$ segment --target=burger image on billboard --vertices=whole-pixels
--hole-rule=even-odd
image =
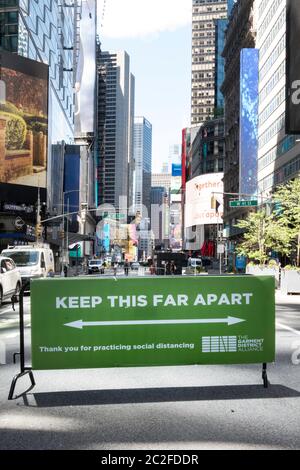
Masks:
[[[5,93],[0,102],[0,182],[30,186],[46,187],[48,131],[48,66],[7,52],[1,52],[1,79]]]

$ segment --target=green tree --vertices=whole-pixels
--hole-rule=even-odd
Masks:
[[[287,238],[289,239],[290,251],[294,248],[297,255],[297,266],[300,266],[300,175],[296,179],[292,180],[285,184],[278,187],[275,191],[273,196],[273,200],[280,208],[276,215],[276,222],[278,227],[285,233]]]
[[[237,246],[236,250],[239,255],[246,256],[250,259],[258,261],[263,264],[268,260],[268,256],[267,252],[271,242],[269,234],[270,234],[269,225],[270,227],[271,217],[266,215],[266,212],[264,211],[251,212],[246,219],[238,221],[236,226],[244,231],[243,238],[241,242]]]
[[[261,210],[257,212],[250,212],[246,220],[240,220],[236,226],[244,231],[243,238],[236,250],[238,254],[245,256],[252,260],[257,261],[261,264],[263,264],[267,262],[269,258],[269,252],[274,251],[279,252],[284,255],[289,255],[291,251],[291,236],[289,228],[279,218],[278,220],[274,214],[267,215],[265,210]]]

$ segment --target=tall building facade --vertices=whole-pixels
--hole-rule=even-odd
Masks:
[[[255,5],[254,0],[240,0],[234,5],[226,33],[225,45],[223,54],[225,61],[225,79],[222,86],[225,104],[225,139],[226,153],[224,173],[224,193],[240,193],[240,109],[241,84],[240,80],[241,72],[241,53],[242,49],[254,49],[256,44]],[[226,195],[224,199],[224,224],[226,229],[226,233],[229,238],[233,238],[237,237],[241,234],[241,230],[235,227],[237,219],[241,218],[248,212],[247,208],[238,208],[234,209],[230,208],[229,202],[234,196]]]
[[[74,137],[74,116],[75,112],[74,97],[75,70],[79,51],[79,34],[78,30],[81,10],[81,2],[63,2],[59,0],[44,0],[37,2],[33,0],[12,0],[0,2],[0,48],[49,65],[50,88],[49,93],[49,115],[54,115],[56,119],[49,119],[49,139],[50,145],[62,140],[72,142]]]
[[[164,248],[168,248],[169,244],[169,240],[167,236],[165,236],[169,234],[169,222],[167,219],[167,215],[169,218],[169,210],[167,205],[169,204],[169,196],[165,187],[151,187],[151,205],[152,209],[151,220],[151,228],[154,236],[155,244],[159,249]]]
[[[171,174],[161,173],[153,173],[152,175],[151,186],[154,187],[161,187],[165,188],[168,194],[170,194],[169,193],[171,186]]]
[[[47,189],[47,211],[52,215],[62,214],[63,208],[67,209],[67,188],[64,184],[68,179],[65,155],[67,146],[77,143],[77,151],[80,156],[80,163],[77,176],[80,182],[76,191],[79,195],[78,213],[82,202],[88,203],[89,207],[94,204],[94,168],[93,155],[85,150],[87,142],[76,142],[75,122],[79,122],[85,135],[90,134],[89,146],[93,137],[94,129],[95,54],[96,28],[96,0],[9,0],[0,2],[0,48],[32,61],[31,63],[41,63],[49,66],[48,94],[47,160],[45,166],[45,182],[38,176],[38,185]],[[89,215],[86,222],[82,222],[81,234],[94,231],[93,223],[89,224]],[[55,233],[57,227],[51,227],[50,234],[60,243]],[[38,135],[39,130],[36,126],[31,132]],[[21,195],[22,191],[19,185],[16,193]],[[10,197],[7,189],[4,197]],[[22,185],[22,179],[15,184]]]
[[[194,139],[192,148],[191,169],[190,179],[206,174],[224,172],[225,146],[224,123],[224,118],[209,120],[202,126]]]
[[[150,198],[151,188],[152,158],[152,124],[144,117],[135,117],[134,122],[134,151],[135,173],[135,212],[138,211],[142,214],[142,217],[151,217],[151,202]],[[143,208],[147,209],[145,214]]]
[[[178,144],[174,144],[169,146],[168,165],[168,171],[171,175],[172,171],[172,165],[175,164],[180,164],[181,162],[181,146]]]
[[[129,184],[129,170],[133,160],[133,150],[132,146],[133,140],[134,96],[134,78],[130,71],[130,62],[129,55],[124,51],[117,52],[103,51],[98,56],[98,72],[101,76],[100,83],[98,80],[98,91],[105,100],[105,105],[101,105],[106,114],[104,119],[102,115],[102,136],[100,144],[100,153],[98,157],[98,171],[99,175],[98,186],[98,204],[109,204],[114,206],[118,212],[124,198],[127,198],[126,207],[128,206]]]
[[[215,104],[214,102],[215,110],[215,114],[218,116],[224,114],[224,98],[221,89],[225,76],[224,67],[224,59],[222,55],[224,47],[225,41],[225,32],[227,27],[228,21],[226,18],[221,20],[216,20],[215,25],[215,35],[216,33],[215,42]]]
[[[136,168],[134,152],[134,134],[135,94],[135,77],[131,72],[130,77],[129,104],[129,115],[128,138],[128,199],[129,215],[135,215],[134,208],[135,189],[136,173]]]
[[[286,60],[286,0],[265,1],[257,0],[258,23],[257,28],[257,46],[260,50],[259,65],[259,73],[260,77],[259,90],[258,163],[258,191],[266,196],[271,193],[274,187],[297,175],[300,170],[300,146],[297,142],[298,136],[285,134],[285,110]]]
[[[228,11],[228,5],[227,1],[221,0],[193,0],[192,21],[192,86],[191,125],[195,126],[203,123],[207,118],[211,118],[214,114],[215,100],[215,76],[216,24],[216,20],[227,19]]]

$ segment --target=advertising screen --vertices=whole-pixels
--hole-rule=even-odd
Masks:
[[[181,202],[181,183],[182,181],[181,176],[172,176],[171,179],[170,201],[172,203],[177,202]]]
[[[172,164],[172,176],[175,177],[181,177],[182,173],[182,165],[180,164]]]
[[[1,88],[6,91],[1,98],[0,107],[0,183],[4,183],[46,188],[47,154],[48,124],[48,66],[10,53],[1,52]]]
[[[258,119],[259,95],[258,90],[259,74],[258,70],[259,60],[259,49],[242,49],[241,53],[240,88],[240,193],[247,195],[253,196],[257,194],[258,153]]]
[[[93,110],[95,105],[96,66],[96,0],[83,0],[80,24],[80,49],[75,89],[76,91],[76,104],[75,127],[76,133],[81,134],[94,133],[94,114]]]
[[[199,225],[218,224],[223,224],[223,194],[224,188],[222,178],[223,180],[223,173],[214,173],[212,174],[207,174],[199,176],[193,179],[186,184],[185,222],[185,228]],[[214,209],[212,209],[212,200],[213,196],[218,202],[218,212]]]

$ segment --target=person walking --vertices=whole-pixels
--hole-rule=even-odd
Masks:
[[[171,275],[175,275],[176,271],[176,268],[175,263],[173,260],[171,263],[171,270],[170,268],[171,272]]]
[[[118,264],[115,262],[113,266],[113,270],[115,278],[117,276],[117,272]]]
[[[124,264],[124,272],[126,277],[128,277],[129,273],[129,264],[127,259]]]
[[[166,274],[167,276],[171,274],[171,264],[169,260],[166,265]]]

